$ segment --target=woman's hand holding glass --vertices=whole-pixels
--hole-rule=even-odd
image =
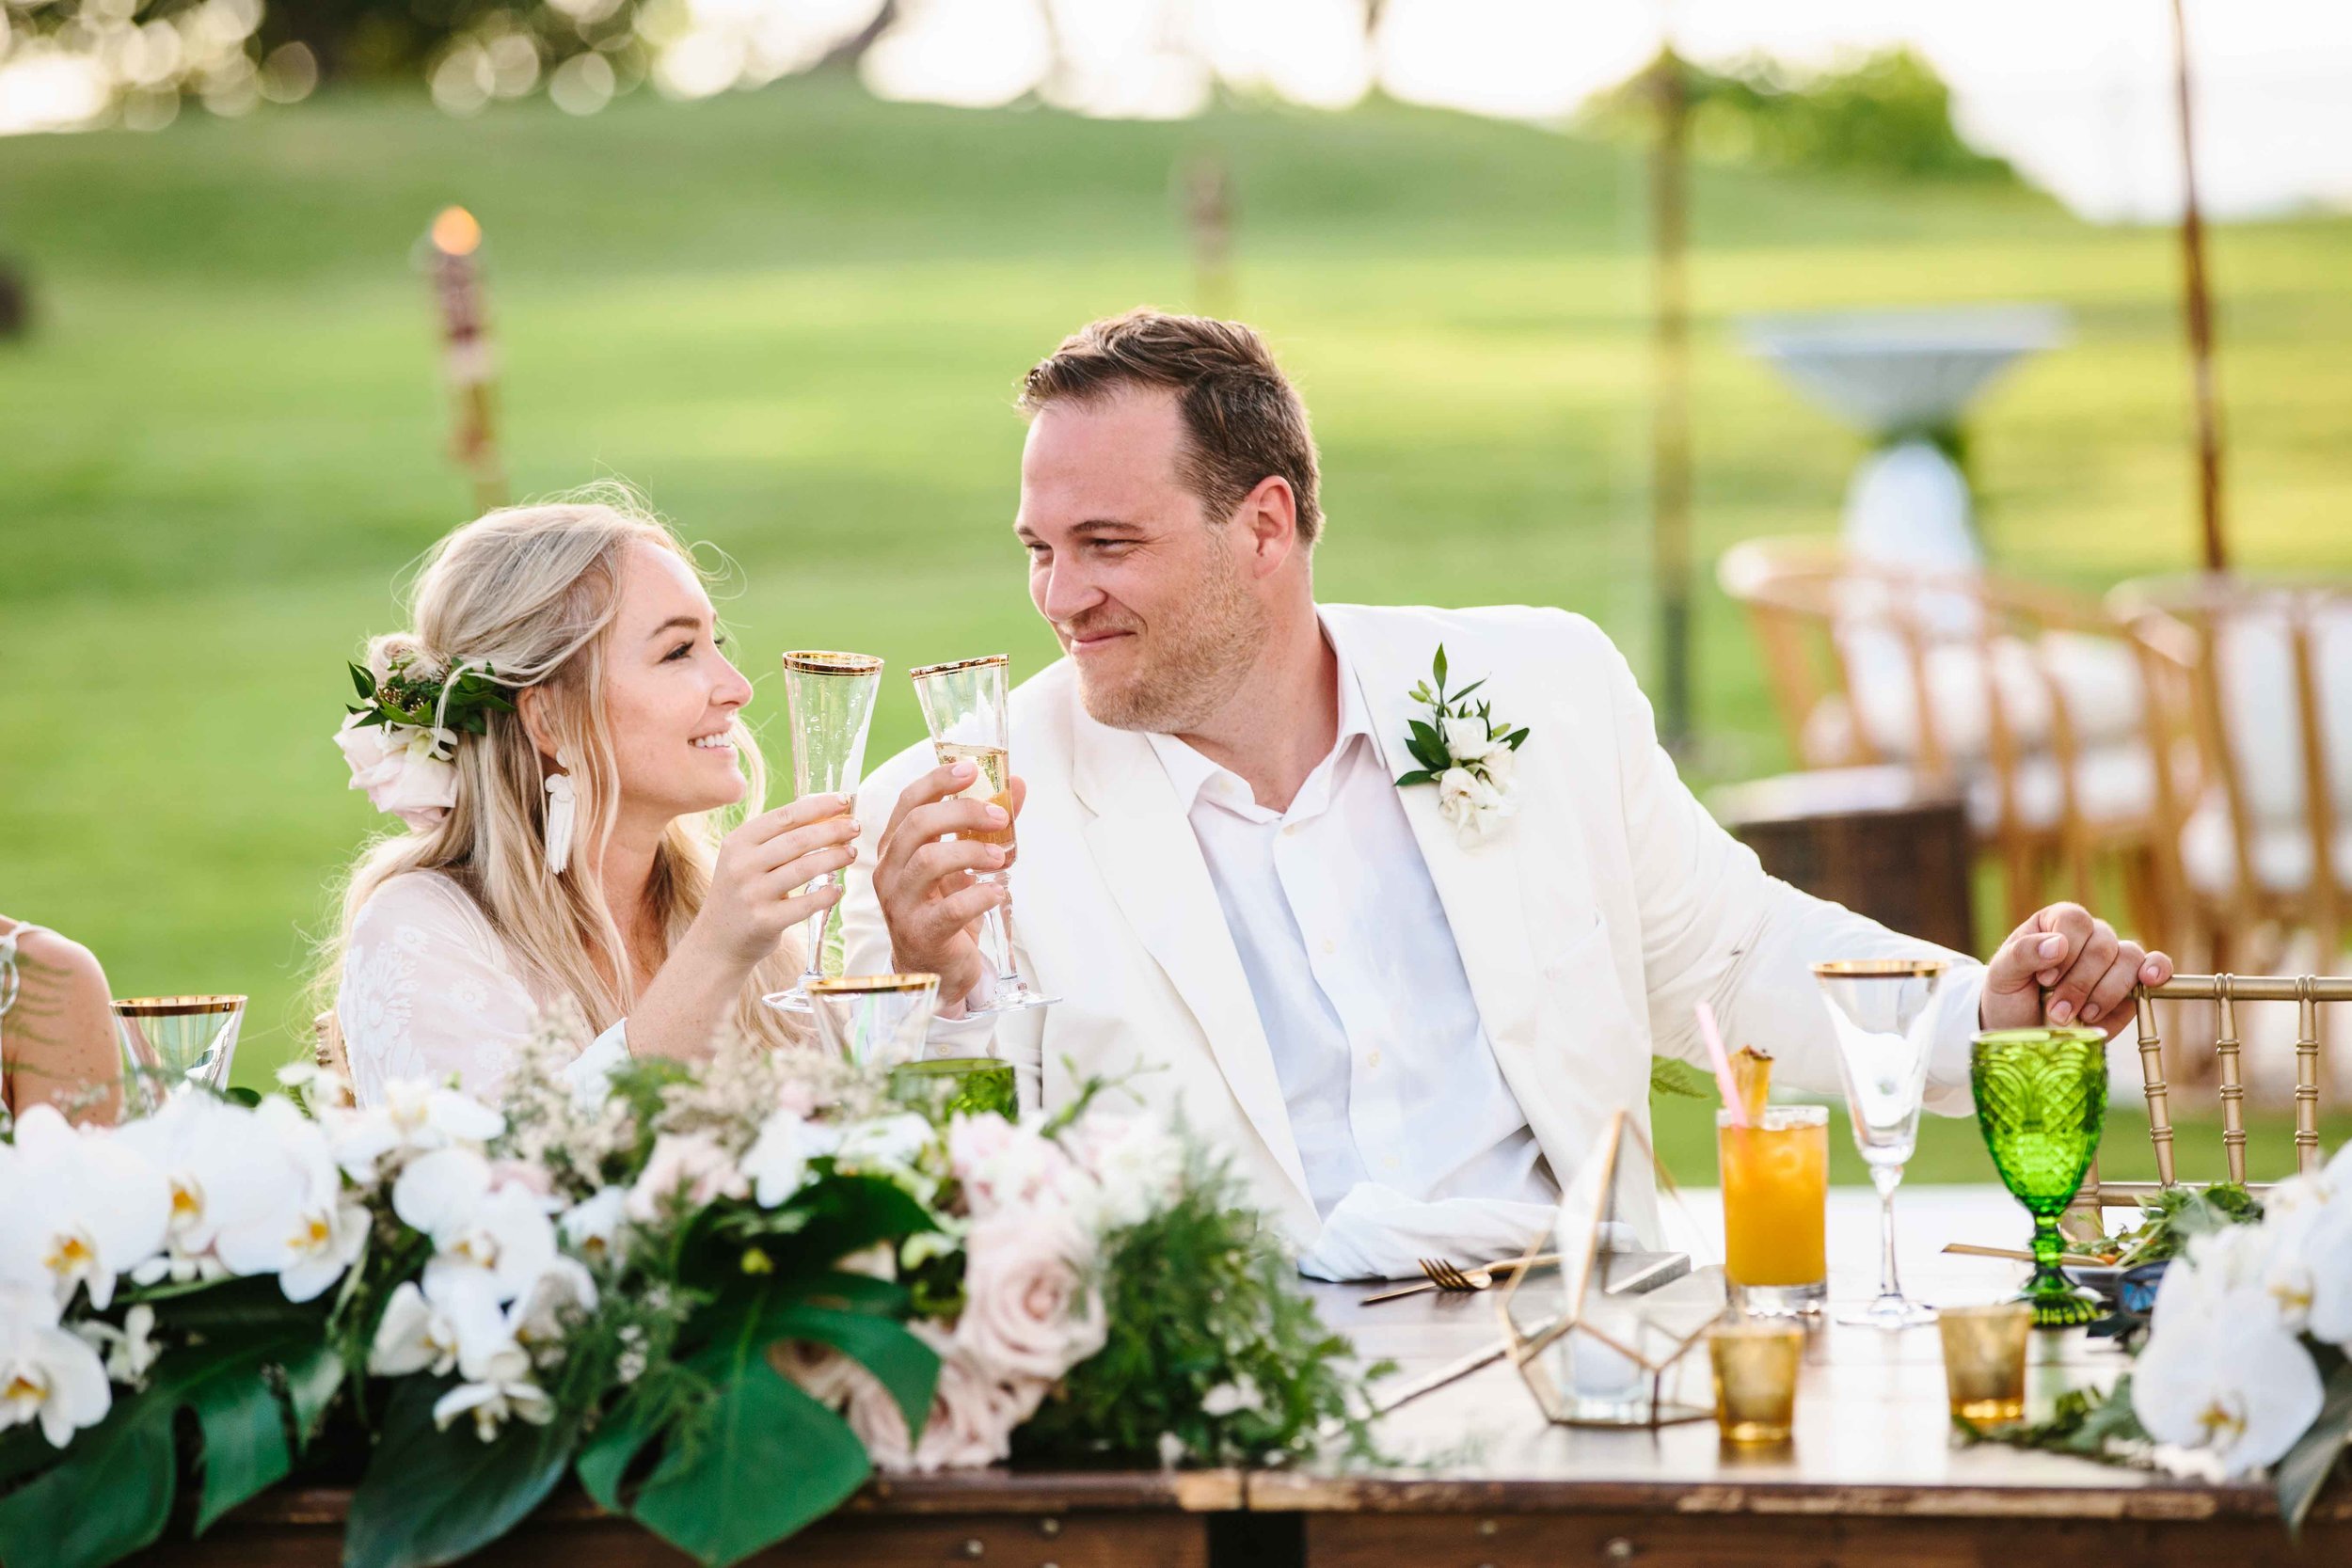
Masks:
[[[1011,814],[985,800],[964,794],[978,775],[975,763],[961,762],[938,767],[919,777],[901,793],[880,841],[873,881],[898,969],[938,974],[942,1010],[953,1015],[987,974],[978,938],[981,916],[1006,903],[1009,894],[1002,884],[975,881],[974,873],[1003,870],[1014,853],[1009,846],[985,842],[974,835],[1004,833],[1018,816],[1026,788],[1017,776],[1007,780]]]
[[[848,814],[853,802],[844,794],[812,796],[747,819],[722,840],[713,868],[711,889],[684,941],[736,967],[739,976],[774,954],[786,933],[841,899],[839,884],[807,888],[811,881],[853,863],[859,826]]]

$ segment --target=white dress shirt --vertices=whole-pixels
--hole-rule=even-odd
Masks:
[[[1369,714],[1353,672],[1341,663],[1338,740],[1282,813],[1260,805],[1244,780],[1169,735],[1150,736],[1194,830],[1268,1041],[1312,1199],[1325,1220],[1359,1183],[1417,1204],[1466,1199],[1555,1205],[1559,1193],[1525,1116],[1500,1071],[1451,928],[1400,800],[1375,745]]]

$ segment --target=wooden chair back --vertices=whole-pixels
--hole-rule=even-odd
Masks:
[[[2041,870],[2053,857],[2064,863],[2074,897],[2089,903],[2093,894],[2090,862],[2096,836],[2079,800],[2082,745],[2065,688],[2048,657],[2042,634],[2059,630],[2116,641],[2122,634],[2098,602],[1988,574],[1927,571],[1857,560],[1831,540],[1748,540],[1726,552],[1718,564],[1719,582],[1747,612],[1761,652],[1774,704],[1793,752],[1813,768],[1905,760],[1931,782],[1956,783],[1960,765],[1941,723],[1930,674],[1931,652],[1957,644],[1973,644],[1984,716],[1984,759],[1996,802],[1990,839],[2003,860],[2011,914],[2021,919],[2041,902]],[[1858,629],[1884,633],[1876,645],[1899,647],[1910,684],[1915,730],[1911,758],[1883,757],[1863,723],[1851,660]],[[2020,801],[2023,765],[2040,757],[2051,764],[2058,798],[2055,819],[2045,826],[2028,825]],[[2047,743],[2030,748],[2001,671],[2021,666],[2047,706]],[[1830,751],[1809,726],[1825,697],[1840,697],[1851,718],[1846,745]],[[2130,849],[2143,848],[2150,823],[2127,830]]]
[[[347,1085],[351,1079],[347,1053],[335,1012],[329,1009],[315,1016],[313,1054],[315,1063],[321,1069],[334,1074]]]
[[[2319,1169],[2320,1003],[2352,1001],[2352,976],[2254,976],[2224,974],[2178,975],[2163,986],[2136,988],[2137,1046],[2158,1178],[2155,1182],[2102,1182],[2095,1164],[2074,1206],[2077,1211],[2139,1204],[2160,1192],[2177,1186],[2171,1100],[2154,1005],[2158,998],[2215,1003],[2217,1020],[2213,1053],[2217,1065],[2227,1180],[2259,1192],[2270,1183],[2247,1181],[2246,1086],[2237,1010],[2240,1002],[2296,1003],[2298,1006],[2293,1138],[2297,1174]]]
[[[2242,929],[2265,920],[2282,920],[2316,934],[2324,962],[2341,953],[2344,867],[2337,853],[2341,803],[2352,783],[2330,773],[2330,731],[2327,721],[2328,682],[2352,680],[2352,670],[2326,668],[2322,644],[2329,628],[2348,641],[2338,661],[2352,655],[2352,585],[2265,583],[2215,575],[2132,582],[2120,586],[2108,598],[2112,611],[2130,632],[2151,674],[2152,705],[2168,730],[2195,738],[2201,774],[2218,787],[2233,862],[2233,879],[2216,926]],[[2277,788],[2256,776],[2265,755],[2292,758],[2294,792],[2300,795],[2299,828],[2308,838],[2310,875],[2302,887],[2267,886],[2259,874],[2258,837],[2280,824]],[[2160,836],[2177,864],[2180,840],[2201,792],[2158,771],[2169,819]],[[2250,689],[2244,672],[2282,648],[2278,690]],[[2185,680],[2153,673],[2167,666],[2182,671]],[[2249,640],[2239,657],[2232,658],[2232,642]]]

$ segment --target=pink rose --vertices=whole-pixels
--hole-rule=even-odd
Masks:
[[[359,725],[360,715],[351,715],[334,737],[352,772],[350,787],[364,790],[377,810],[399,816],[412,831],[426,832],[437,826],[455,802],[457,780],[454,766],[434,755],[434,732],[414,726]],[[453,743],[454,736],[443,730],[439,736]]]
[[[681,1194],[687,1210],[699,1210],[722,1197],[743,1198],[749,1195],[749,1185],[731,1157],[709,1134],[660,1134],[646,1166],[625,1198],[624,1212],[631,1219],[649,1224],[660,1220]]]
[[[966,1239],[966,1304],[955,1338],[981,1365],[1004,1376],[1052,1382],[1103,1347],[1106,1329],[1101,1294],[1081,1270],[1090,1252],[1084,1232],[1066,1216],[1032,1211],[997,1213],[975,1222]]]
[[[771,1346],[767,1354],[769,1365],[826,1408],[838,1410],[856,1387],[858,1368],[855,1362],[832,1346],[805,1340],[782,1340]]]
[[[980,1368],[963,1347],[934,1324],[918,1321],[907,1326],[940,1354],[942,1366],[921,1438],[910,1449],[905,1423],[896,1402],[869,1373],[855,1368],[844,1418],[880,1469],[895,1471],[982,1467],[1009,1457],[1011,1433],[1037,1409],[1049,1386],[1039,1380],[995,1377]]]
[[[974,1216],[985,1216],[1006,1207],[1042,1204],[1058,1207],[1070,1197],[1082,1174],[1055,1140],[990,1112],[979,1116],[958,1115],[950,1124],[947,1140],[951,1168],[962,1187],[967,1206]]]

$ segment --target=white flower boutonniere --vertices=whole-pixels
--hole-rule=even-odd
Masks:
[[[1488,702],[1470,703],[1470,696],[1486,684],[1484,678],[1453,692],[1447,691],[1448,662],[1441,644],[1433,660],[1432,680],[1418,684],[1409,696],[1431,708],[1431,719],[1410,721],[1406,750],[1421,766],[1396,779],[1399,786],[1435,783],[1438,789],[1440,816],[1454,828],[1459,845],[1468,849],[1486,840],[1516,809],[1516,752],[1530,732],[1495,720]]]

